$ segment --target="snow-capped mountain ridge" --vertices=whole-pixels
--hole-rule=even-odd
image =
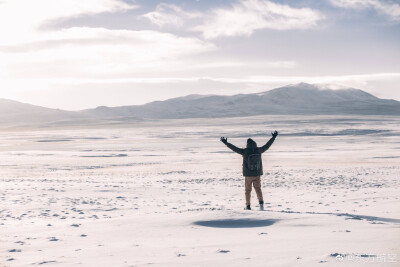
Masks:
[[[105,110],[94,109],[82,111],[86,114],[100,118],[113,118],[124,117],[157,119],[172,118],[228,117],[260,115],[277,114],[305,114],[312,115],[345,114],[382,115],[400,115],[400,102],[392,100],[388,100],[380,99],[368,93],[358,89],[349,88],[332,90],[324,86],[301,83],[300,84],[290,85],[259,93],[247,94],[240,94],[231,96],[211,95],[194,95],[175,98],[163,101],[157,101],[139,106],[125,106],[109,108]]]
[[[327,85],[316,85],[301,83],[299,84],[289,85],[260,93],[240,94],[230,96],[216,95],[191,95],[160,101],[155,101],[147,104],[115,107],[100,106],[96,108],[76,112],[45,108],[10,100],[0,100],[0,123],[18,125],[65,122],[69,124],[79,124],[83,122],[116,121],[122,122],[135,120],[156,119],[203,118],[226,117],[239,117],[259,115],[283,115],[287,114],[296,115],[346,115],[350,114],[361,115],[400,115],[400,101],[381,99],[361,90],[352,88],[334,89],[329,89]]]

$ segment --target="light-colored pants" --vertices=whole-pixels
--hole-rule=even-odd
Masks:
[[[252,186],[253,185],[257,195],[257,197],[259,201],[263,201],[263,197],[261,189],[261,181],[260,176],[246,176],[245,179],[245,189],[246,205],[250,205],[251,194]]]

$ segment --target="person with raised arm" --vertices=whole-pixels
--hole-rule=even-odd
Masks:
[[[256,142],[250,138],[247,139],[247,144],[246,148],[239,148],[232,144],[228,142],[227,138],[221,136],[220,141],[222,142],[229,148],[233,151],[243,156],[243,175],[245,178],[245,186],[246,210],[251,210],[251,204],[250,204],[252,185],[256,192],[259,202],[260,206],[260,210],[264,210],[264,203],[263,196],[261,188],[261,175],[263,175],[262,157],[261,154],[268,150],[275,140],[279,132],[275,131],[271,133],[272,137],[263,147],[258,147]]]

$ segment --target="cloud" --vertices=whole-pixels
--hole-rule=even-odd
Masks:
[[[189,19],[198,18],[202,16],[202,14],[197,12],[189,12],[184,10],[180,7],[176,5],[162,3],[157,6],[155,11],[144,14],[142,17],[147,19],[151,22],[161,27],[170,25],[178,27],[183,26],[185,20]]]
[[[374,9],[380,13],[381,13],[387,16],[391,19],[396,21],[400,21],[400,6],[399,4],[386,1],[374,0],[331,0],[331,3],[336,6],[344,8],[367,9],[367,8],[372,9]]]
[[[240,60],[242,61],[234,61],[220,61],[203,63],[199,63],[193,66],[188,67],[194,69],[202,69],[223,68],[228,69],[238,68],[243,74],[243,68],[252,71],[252,69],[291,69],[297,67],[297,62],[293,61],[265,61],[257,62]]]
[[[311,83],[341,83],[364,84],[368,81],[377,81],[396,80],[400,78],[400,73],[374,73],[370,74],[347,75],[323,76],[253,76],[242,79],[242,82],[259,83],[281,82],[290,83],[304,82]],[[234,80],[229,80],[232,82]]]
[[[23,42],[37,40],[40,36],[38,35],[39,31],[39,27],[53,20],[70,18],[85,15],[97,14],[101,13],[110,12],[124,11],[137,8],[137,5],[130,5],[121,1],[115,0],[59,0],[55,1],[51,0],[3,0],[0,4],[0,33],[2,37],[0,43],[3,44],[13,44],[17,42]]]
[[[284,85],[304,82],[309,83],[326,84],[333,88],[338,87],[336,88],[341,88],[340,84],[346,84],[345,88],[352,85],[359,86],[365,86],[368,82],[379,81],[396,81],[400,79],[400,73],[372,73],[370,74],[346,75],[322,76],[258,76],[236,77],[210,76],[198,76],[154,77],[133,77],[111,78],[107,77],[101,78],[86,78],[64,79],[60,78],[54,79],[54,82],[62,84],[76,85],[93,84],[99,83],[104,84],[160,84],[166,86],[169,84],[179,84],[184,83],[202,82],[206,81],[211,82],[217,82],[223,84],[253,85],[282,84]]]
[[[211,39],[223,36],[249,36],[255,31],[261,29],[288,30],[295,29],[307,29],[315,26],[323,17],[320,13],[309,8],[293,8],[289,6],[279,4],[265,0],[246,0],[237,3],[228,9],[216,9],[212,11],[212,15],[206,20],[204,24],[194,28],[195,31],[200,31],[206,39]]]
[[[99,76],[132,73],[150,73],[156,71],[161,72],[165,69],[171,69],[179,67],[182,59],[187,56],[216,49],[213,45],[195,38],[179,37],[172,34],[152,31],[113,30],[102,28],[74,27],[47,34],[48,39],[35,43],[31,43],[3,48],[8,52],[3,52],[0,46],[0,77],[17,77],[23,74],[24,78],[65,77]],[[14,49],[11,53],[9,49]]]
[[[70,79],[96,79],[116,75],[148,75],[174,69],[182,66],[183,58],[215,49],[214,45],[197,38],[183,37],[157,31],[113,29],[86,27],[74,27],[58,29],[51,28],[44,29],[40,26],[62,19],[69,19],[74,17],[107,12],[120,12],[129,10],[137,6],[114,0],[34,0],[13,0],[0,2],[0,33],[2,37],[0,41],[0,86],[6,90],[16,90],[27,86],[46,88],[50,87],[53,81],[64,82]]]

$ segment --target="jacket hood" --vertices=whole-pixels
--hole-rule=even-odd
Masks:
[[[247,148],[248,148],[252,149],[257,148],[257,144],[253,139],[249,138],[248,140],[247,138]]]

